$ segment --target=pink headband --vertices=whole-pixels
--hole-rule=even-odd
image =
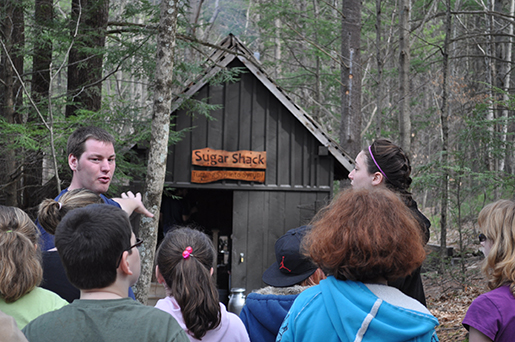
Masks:
[[[371,150],[371,144],[368,148],[370,155],[371,156],[373,161],[374,161],[374,163],[380,171],[383,176],[387,179],[388,179],[386,175],[382,169],[380,167],[374,157]]]
[[[192,247],[190,246],[188,246],[182,253],[183,258],[185,259],[189,258],[192,252]]]

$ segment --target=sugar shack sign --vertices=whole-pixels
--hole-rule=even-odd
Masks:
[[[266,151],[258,152],[245,150],[232,152],[220,150],[213,150],[208,148],[192,150],[192,165],[208,167],[234,168],[257,169],[266,169]],[[191,178],[191,182],[198,183],[206,183],[224,179],[242,180],[246,181],[265,182],[265,171],[228,171],[224,170],[216,171],[208,171],[192,170]]]
[[[210,167],[248,168],[253,169],[266,169],[266,152],[246,151],[248,150],[230,152],[221,150],[214,150],[207,148],[194,150],[192,152],[192,164],[195,165]]]

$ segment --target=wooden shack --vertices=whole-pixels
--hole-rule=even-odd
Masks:
[[[274,248],[275,241],[288,230],[308,223],[317,211],[331,199],[334,180],[346,178],[353,167],[353,160],[321,128],[304,110],[296,105],[267,75],[253,55],[236,37],[230,35],[220,44],[222,49],[215,51],[211,57],[215,64],[187,88],[173,103],[174,108],[179,108],[185,99],[196,99],[219,105],[219,109],[210,112],[212,118],[178,109],[174,110],[172,114],[176,130],[192,127],[176,145],[171,146],[167,162],[166,188],[188,189],[187,200],[199,210],[192,217],[193,221],[202,227],[218,241],[219,256],[218,265],[218,284],[222,291],[237,287],[245,288],[247,293],[264,285],[261,279],[262,273],[275,261]],[[236,82],[214,85],[209,82],[223,67],[240,68],[244,71]]]

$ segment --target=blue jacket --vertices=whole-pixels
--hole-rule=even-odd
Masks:
[[[240,318],[243,322],[249,335],[251,342],[274,342],[280,327],[290,308],[300,292],[308,287],[295,286],[294,287],[282,288],[267,287],[256,292],[252,292],[247,296],[245,305],[240,314]]]
[[[362,282],[346,281],[338,280],[331,276],[318,285],[308,289],[301,293],[291,308],[281,327],[277,338],[277,342],[304,341],[322,341],[326,342],[347,341],[370,341],[395,342],[404,341],[431,342],[438,341],[435,330],[438,320],[432,315],[404,308],[390,304],[377,297]]]

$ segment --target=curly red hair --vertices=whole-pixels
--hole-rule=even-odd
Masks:
[[[341,280],[351,280],[365,282],[374,281],[381,277],[390,280],[406,276],[421,265],[426,256],[418,223],[408,208],[396,194],[386,189],[351,189],[343,192],[326,207],[319,212],[312,222],[313,229],[306,237],[304,242],[307,253],[327,275],[332,275]]]

